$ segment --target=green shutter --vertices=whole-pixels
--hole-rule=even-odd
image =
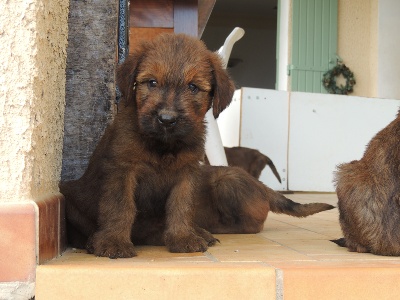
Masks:
[[[291,79],[291,91],[297,91],[321,93],[326,93],[321,81],[324,73],[337,64],[337,16],[338,0],[293,0],[292,23],[292,46],[291,65],[288,66]]]

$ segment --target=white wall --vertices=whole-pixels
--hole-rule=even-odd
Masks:
[[[379,17],[378,22],[378,97],[385,98],[400,99],[400,86],[399,82],[400,78],[400,40],[399,36],[400,20],[399,16],[400,8],[400,1],[396,0],[380,0],[378,6]]]
[[[287,190],[287,153],[289,126],[289,93],[272,90],[252,88],[243,88],[235,93],[234,100],[230,106],[222,112],[217,121],[219,126],[223,144],[228,147],[239,146],[257,149],[272,160],[281,178],[282,182],[280,183],[273,174],[270,168],[266,166],[260,176],[260,180],[273,189],[282,191]]]
[[[338,95],[292,92],[290,99],[290,121],[288,158],[289,164],[289,189],[297,191],[334,191],[333,174],[338,164],[360,159],[365,151],[365,147],[375,134],[390,123],[395,117],[400,104],[400,100],[392,100]]]
[[[244,88],[242,94],[242,117],[240,137],[240,146],[257,149],[272,160],[281,178],[281,183],[277,180],[268,166],[266,166],[260,176],[260,180],[275,190],[287,190],[287,175],[288,163],[287,159],[289,124],[288,114],[289,108],[289,93],[263,89],[254,89]]]

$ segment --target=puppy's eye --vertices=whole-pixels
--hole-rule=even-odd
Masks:
[[[188,87],[192,94],[196,94],[199,90],[199,89],[195,84],[191,83],[189,83]]]
[[[153,80],[149,80],[148,83],[147,82],[149,88],[153,88],[157,87],[158,84],[156,80],[152,79]]]

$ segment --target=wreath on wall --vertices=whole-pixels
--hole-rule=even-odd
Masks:
[[[345,64],[338,64],[333,68],[325,73],[322,80],[323,85],[327,91],[331,94],[339,94],[346,95],[353,92],[353,87],[356,83],[354,75],[350,70]],[[338,86],[336,80],[339,75],[343,75],[346,80],[346,85],[342,85]]]

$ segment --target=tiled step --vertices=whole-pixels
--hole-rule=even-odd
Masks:
[[[234,263],[224,263],[212,262],[205,256],[176,256],[166,257],[159,253],[166,250],[150,250],[157,258],[143,258],[146,249],[141,249],[142,258],[117,260],[89,258],[85,255],[70,252],[53,264],[40,266],[37,272],[37,278],[36,299],[247,299],[275,299],[275,269],[266,265],[252,262]]]
[[[59,258],[37,267],[36,276],[36,299],[204,299],[394,299],[398,299],[400,294],[400,258],[379,256],[368,254],[352,253],[333,244],[329,239],[341,237],[341,233],[338,221],[338,212],[336,209],[302,219],[272,214],[268,218],[263,231],[255,235],[217,235],[221,242],[204,253],[184,254],[169,253],[164,247],[137,246],[138,256],[134,258],[114,260],[96,257],[77,250],[70,249]],[[332,194],[295,194],[288,197],[300,202],[322,201],[336,205],[336,196]]]

